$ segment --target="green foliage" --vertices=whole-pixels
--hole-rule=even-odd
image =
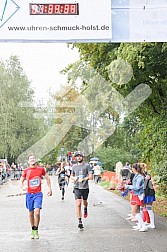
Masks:
[[[164,196],[167,197],[167,157],[165,154],[166,159],[163,160],[165,161],[160,162],[154,169],[155,174],[158,174],[158,178],[156,182],[158,183],[156,183],[158,186],[158,193],[159,193]]]
[[[21,66],[19,60],[16,56],[11,56],[6,63],[0,61],[0,134],[1,142],[0,153],[0,157],[7,157],[9,162],[15,161],[16,158],[29,147],[32,145],[43,135],[45,128],[44,122],[40,119],[35,119],[33,116],[34,112],[36,112],[34,108],[28,107],[26,108],[19,105],[22,102],[27,102],[33,105],[33,91],[30,87],[30,83],[25,75]]]
[[[107,189],[109,189],[113,184],[109,181],[102,181],[101,180],[100,185]]]
[[[93,154],[99,158],[103,165],[105,170],[114,171],[116,163],[119,161],[123,163],[124,165],[126,162],[133,163],[134,161],[134,157],[124,149],[122,148],[114,148],[110,146],[106,147],[97,148],[99,149]]]
[[[41,162],[45,164],[51,164],[51,165],[56,163],[57,161],[57,159],[59,151],[58,147],[56,147],[56,148],[51,151],[52,152],[47,153],[47,155],[46,156],[42,158]]]
[[[151,88],[152,92],[148,99],[144,102],[130,115],[120,125],[119,132],[115,132],[112,136],[107,139],[103,147],[99,148],[94,154],[100,158],[108,170],[114,170],[115,164],[119,160],[124,163],[127,161],[131,162],[139,160],[150,164],[151,172],[154,175],[160,177],[159,191],[166,194],[166,168],[164,167],[159,169],[161,162],[163,165],[166,159],[167,141],[167,64],[167,43],[127,43],[115,44],[108,43],[97,44],[74,44],[74,47],[77,47],[80,53],[81,59],[87,62],[103,76],[108,82],[108,88],[115,87],[123,96],[127,96],[131,92],[141,83],[145,83]],[[123,85],[119,85],[116,83],[112,83],[111,76],[117,81],[117,75],[111,71],[107,72],[111,67],[111,62],[118,59],[121,60],[123,68],[126,67],[122,60],[130,64],[133,70],[133,74],[131,79]],[[108,108],[101,115],[102,118],[109,118],[114,125],[118,124],[120,119],[113,109],[114,108]],[[117,61],[115,65],[123,80],[126,69],[122,69],[121,73],[119,63]],[[91,91],[87,96],[96,98],[96,93],[91,94]],[[76,66],[71,76],[75,77],[77,67]],[[82,88],[89,84],[89,80],[88,83],[83,82]],[[71,70],[73,66],[72,64],[66,71],[67,72]],[[95,85],[99,86],[98,81]],[[91,80],[91,76],[87,79]],[[104,97],[104,102],[107,102]],[[92,114],[93,112],[93,105],[92,108]]]
[[[166,161],[167,160],[166,156],[167,144],[166,140],[167,124],[164,114],[162,113],[161,117],[157,115],[153,117],[150,121],[147,120],[142,123],[141,122],[136,125],[137,126],[133,125],[133,127],[128,129],[131,143],[133,143],[134,149],[139,150],[140,150],[140,154],[139,159],[151,165],[151,172],[154,176],[154,180],[155,182],[158,186],[158,190],[159,192],[167,195],[167,181],[166,172],[167,168]],[[132,122],[131,118],[130,120],[129,118],[130,122]]]
[[[125,59],[133,66],[133,79],[123,87],[119,88],[121,92],[125,95],[132,91],[134,87],[141,83],[146,83],[151,87],[152,93],[148,99],[131,115],[126,120],[126,124],[130,127],[127,127],[127,133],[129,137],[129,142],[131,146],[131,149],[138,151],[140,155],[139,159],[150,164],[151,169],[151,173],[159,177],[161,179],[158,183],[159,192],[167,195],[166,169],[165,166],[161,169],[161,164],[165,164],[166,159],[167,141],[167,123],[166,119],[167,113],[167,63],[167,48],[166,43],[136,43],[132,44],[121,44],[118,50],[117,56]]]

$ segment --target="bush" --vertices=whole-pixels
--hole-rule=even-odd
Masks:
[[[155,184],[159,185],[158,186],[158,192],[159,194],[164,196],[167,197],[167,161],[166,161],[159,163],[158,167],[155,169],[155,173],[159,176],[157,176],[158,178],[157,182],[155,179]],[[155,175],[154,179],[156,177]]]
[[[133,156],[123,148],[114,148],[110,146],[106,147],[102,147],[97,150],[97,151],[93,154],[99,158],[103,165],[105,170],[114,171],[115,167],[115,164],[119,161],[121,161],[123,165],[124,164],[127,162],[132,163],[134,163],[135,160]]]

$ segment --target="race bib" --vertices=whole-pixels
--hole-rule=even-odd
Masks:
[[[38,178],[30,180],[30,187],[36,187],[40,185],[40,180]]]

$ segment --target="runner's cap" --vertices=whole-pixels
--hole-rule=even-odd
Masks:
[[[80,155],[80,156],[84,157],[84,156],[83,152],[79,151],[76,151],[74,155],[75,157]]]

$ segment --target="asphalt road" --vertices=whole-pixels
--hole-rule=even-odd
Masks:
[[[72,183],[66,189],[65,199],[62,203],[61,197],[61,193],[58,187],[57,181],[57,177],[51,176],[53,196],[47,197],[47,188],[45,179],[43,182],[43,191],[44,193],[43,208],[41,212],[41,220],[39,228],[40,240],[31,240],[30,237],[31,230],[28,218],[28,213],[25,207],[25,196],[19,187],[18,181],[10,181],[5,185],[0,186],[0,252],[10,252],[14,251],[21,252],[26,252],[30,251],[37,252],[59,252],[63,251],[70,252],[145,252],[167,252],[167,219],[156,216],[156,228],[147,232],[140,232],[132,230],[134,223],[124,220],[130,212],[130,206],[129,202],[96,184],[92,180],[90,183],[89,206],[89,214],[87,219],[83,219],[84,230],[80,231],[77,226],[78,222],[76,216],[74,196],[72,192]]]

